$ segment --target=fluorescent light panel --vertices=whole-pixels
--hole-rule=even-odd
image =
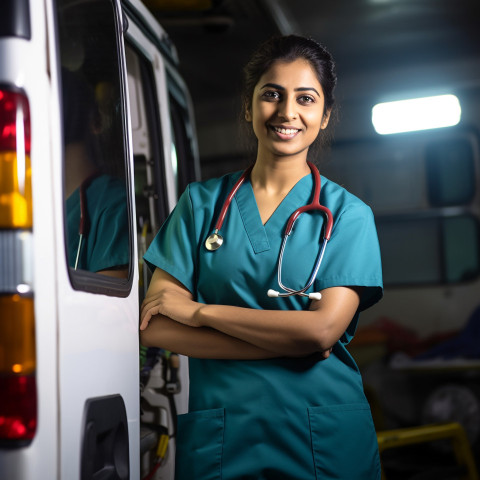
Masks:
[[[458,98],[453,95],[441,95],[435,96],[397,101],[377,104],[372,109],[372,123],[377,133],[382,134],[389,134],[438,128],[452,126],[459,123],[461,116],[461,107]]]

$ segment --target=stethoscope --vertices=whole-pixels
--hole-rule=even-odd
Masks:
[[[100,171],[96,171],[82,182],[79,189],[80,205],[80,216],[78,234],[79,232],[79,238],[76,257],[74,269],[77,270],[80,256],[82,249],[83,240],[88,235],[89,226],[87,206],[86,191],[94,179],[101,175]]]
[[[283,292],[269,289],[267,293],[268,297],[286,297],[294,295],[304,296],[312,299],[321,300],[321,292],[304,293],[313,283],[316,277],[324,256],[326,246],[330,238],[333,226],[333,216],[330,210],[326,207],[320,204],[321,179],[318,169],[311,162],[306,161],[314,177],[314,192],[312,202],[295,210],[288,220],[283,239],[279,255],[277,273],[278,283]],[[295,290],[284,285],[282,281],[282,269],[283,257],[287,241],[293,229],[295,222],[302,213],[313,210],[320,210],[325,216],[326,220],[326,224],[324,229],[323,242],[316,259],[315,266],[307,283],[302,289]],[[253,165],[244,171],[231,190],[223,205],[213,231],[207,238],[205,242],[206,249],[213,252],[222,246],[224,239],[220,233],[226,214],[235,195],[241,186],[249,176],[253,167]]]

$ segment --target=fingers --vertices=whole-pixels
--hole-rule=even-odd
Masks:
[[[148,311],[142,311],[141,317],[140,330],[145,330],[147,327],[153,315],[152,315],[150,311],[146,310]]]
[[[330,355],[333,349],[333,347],[331,347],[331,348],[322,352],[321,352],[324,359],[327,359]]]
[[[147,327],[151,318],[151,316],[146,316],[141,320],[140,329],[141,330],[145,330]]]
[[[146,297],[142,303],[140,311],[141,325],[141,329],[145,329],[152,316],[156,314],[160,313],[160,299],[158,295],[154,296]],[[145,326],[142,328],[142,325],[146,322]]]
[[[160,312],[160,306],[154,302],[151,302],[145,305],[144,305],[141,311],[140,320],[140,330],[145,330],[147,327],[150,321],[154,315],[157,315],[162,312]]]

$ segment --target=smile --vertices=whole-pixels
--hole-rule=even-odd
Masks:
[[[299,132],[299,129],[290,128],[272,127],[274,131],[280,134],[289,136],[293,136]]]

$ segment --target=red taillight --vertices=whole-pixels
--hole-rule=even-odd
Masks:
[[[32,258],[31,240],[32,236],[32,203],[30,149],[30,116],[29,103],[26,95],[21,92],[0,88],[0,251],[2,255],[0,270],[0,445],[21,446],[29,442],[35,435],[37,419],[36,363],[34,305],[31,274]]]
[[[0,89],[0,150],[4,151],[9,150],[15,152],[20,144],[26,153],[30,155],[30,142],[31,138],[30,131],[30,116],[28,100],[23,93]]]
[[[25,95],[21,93],[0,89],[0,228],[32,228],[32,207],[30,149],[31,141],[29,104]]]
[[[19,442],[23,442],[31,440],[35,435],[37,419],[36,380],[34,375],[22,376],[14,376],[0,375],[0,444],[6,441]]]
[[[35,371],[36,362],[35,347],[34,320],[33,298],[15,295],[0,295],[0,444],[6,442],[12,445],[17,444],[21,445],[32,439],[35,433],[37,414],[37,401]]]

